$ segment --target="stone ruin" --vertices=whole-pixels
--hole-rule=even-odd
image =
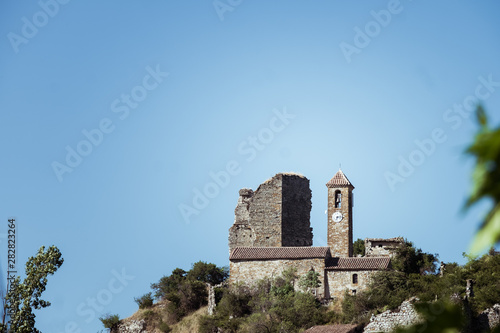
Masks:
[[[369,323],[364,329],[364,333],[383,332],[390,332],[399,326],[407,326],[415,324],[422,320],[420,316],[416,311],[413,305],[414,302],[419,300],[415,297],[413,297],[408,300],[403,302],[398,309],[393,311],[389,310],[382,313],[376,316],[372,315]]]
[[[235,220],[233,225],[229,230],[229,251],[237,247],[277,247],[312,246],[313,238],[312,230],[310,226],[311,192],[308,179],[301,175],[293,173],[279,173],[262,184],[255,190],[244,188],[239,191],[239,197],[235,212]]]

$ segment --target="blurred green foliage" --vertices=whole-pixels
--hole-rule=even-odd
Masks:
[[[466,205],[467,208],[484,199],[489,199],[492,205],[474,239],[471,246],[471,253],[476,255],[500,241],[500,127],[493,129],[490,128],[486,114],[482,106],[478,106],[476,112],[477,119],[480,126],[479,130],[475,137],[474,141],[467,150],[467,153],[474,156],[476,160],[476,165],[473,174],[473,188]]]

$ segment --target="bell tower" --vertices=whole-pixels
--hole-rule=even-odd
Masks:
[[[351,257],[353,254],[353,221],[352,217],[353,197],[353,192],[354,187],[347,178],[340,168],[334,176],[326,185],[328,189],[328,213],[327,241],[333,257]]]

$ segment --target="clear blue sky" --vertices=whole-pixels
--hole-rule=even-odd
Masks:
[[[125,318],[137,310],[133,298],[150,291],[149,286],[177,267],[186,269],[199,260],[228,265],[227,239],[240,187],[256,187],[277,172],[294,171],[309,177],[313,196],[311,219],[316,247],[326,243],[326,183],[341,167],[355,187],[354,238],[404,236],[426,251],[440,254],[440,260],[461,262],[487,204],[462,215],[461,210],[470,189],[473,161],[462,153],[476,130],[470,107],[481,98],[494,124],[500,123],[500,5],[494,1],[387,1],[356,2],[256,1],[213,1],[91,1],[47,0],[24,2],[5,0],[0,6],[0,99],[1,103],[0,130],[1,171],[0,175],[1,263],[5,275],[7,218],[14,216],[19,222],[18,259],[23,263],[43,245],[57,245],[66,262],[49,281],[44,297],[54,305],[37,313],[37,327],[44,332],[96,332],[102,328],[97,316],[114,312]],[[196,191],[208,192],[209,198],[199,198]]]

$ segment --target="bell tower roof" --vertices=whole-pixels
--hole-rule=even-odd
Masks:
[[[354,188],[354,187],[345,175],[341,169],[339,169],[339,170],[330,181],[328,181],[326,185],[328,188],[339,187],[350,187]]]

